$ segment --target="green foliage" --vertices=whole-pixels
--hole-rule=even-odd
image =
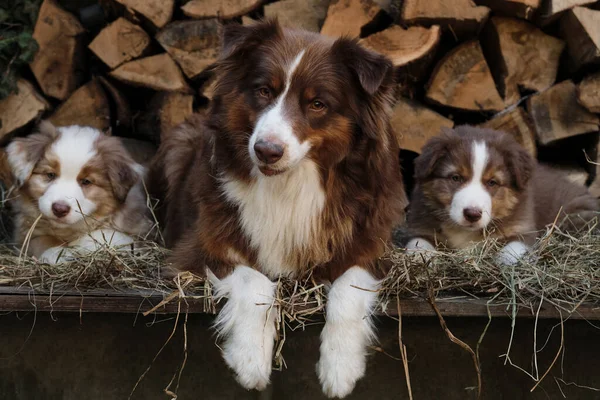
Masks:
[[[0,2],[0,100],[6,97],[11,93],[16,91],[16,83],[19,70],[24,66],[33,60],[33,58],[38,48],[37,42],[33,39],[32,35],[37,16],[42,0],[11,0]]]

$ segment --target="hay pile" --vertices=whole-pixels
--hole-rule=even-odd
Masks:
[[[571,313],[582,303],[600,303],[600,233],[593,226],[577,235],[570,235],[555,228],[549,229],[535,247],[531,258],[510,268],[499,268],[493,259],[501,244],[491,239],[470,248],[459,251],[440,251],[428,261],[418,255],[408,256],[399,248],[391,248],[384,257],[384,261],[391,262],[392,268],[382,285],[381,301],[399,298],[424,297],[432,290],[436,296],[463,295],[529,307],[539,303],[542,298],[567,313]],[[0,285],[32,289],[38,293],[82,293],[101,290],[119,292],[136,290],[141,294],[158,293],[168,296],[177,290],[188,296],[210,296],[210,288],[202,279],[195,277],[187,279],[184,289],[179,282],[160,278],[160,268],[165,265],[168,251],[151,242],[142,242],[125,252],[104,248],[90,254],[82,255],[75,261],[57,265],[40,264],[34,259],[20,256],[18,249],[5,245],[0,247]],[[278,295],[276,301],[287,319],[302,320],[323,309],[326,288],[309,275],[298,280],[282,279],[278,284]]]

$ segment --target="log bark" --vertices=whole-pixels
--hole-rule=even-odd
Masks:
[[[119,80],[132,85],[147,87],[155,90],[164,91],[192,92],[185,80],[179,68],[169,55],[165,53],[132,61],[124,64],[109,74]]]
[[[151,43],[151,39],[143,29],[121,17],[101,31],[89,45],[89,49],[108,66],[113,69],[124,63],[141,56]]]
[[[321,29],[322,34],[335,37],[340,36],[347,36],[357,38],[361,36],[361,32],[363,28],[376,19],[377,15],[383,11],[373,0],[332,0],[327,11],[327,15]]]
[[[500,94],[504,97],[506,105],[512,105],[521,99],[520,89],[539,92],[547,89],[555,83],[561,55],[566,44],[561,40],[545,34],[533,24],[520,20],[501,17],[493,17],[484,32],[483,46],[493,75],[497,84]]]
[[[190,17],[199,19],[208,18],[212,18],[229,19],[242,16],[255,10],[262,4],[263,0],[192,0],[182,6],[183,13]]]
[[[39,49],[30,65],[32,72],[45,95],[61,100],[66,99],[80,84],[82,80],[81,74],[83,59],[83,36],[84,30],[76,17],[60,8],[54,0],[45,0],[40,9],[34,31],[33,37],[39,45]]]
[[[478,6],[470,0],[456,0],[452,1],[442,0],[405,0],[402,11],[401,17],[404,22],[411,25],[440,25],[444,29],[449,31],[456,37],[462,37],[475,35],[486,21],[490,11],[486,6]]]
[[[561,36],[566,40],[571,70],[577,70],[589,65],[596,65],[600,64],[600,10],[596,10],[580,7],[575,7],[567,12],[561,19],[560,26]]]
[[[395,66],[403,66],[421,59],[431,56],[435,51],[439,43],[441,36],[441,32],[439,26],[432,26],[431,28],[417,27],[411,27],[405,29],[397,25],[394,25],[389,28],[360,40],[360,43],[364,46],[389,57]]]
[[[194,113],[194,95],[172,92],[159,92],[152,97],[150,101],[147,109],[140,122],[140,131],[154,142],[158,143],[164,135],[169,135],[171,130],[179,124],[183,122]]]
[[[8,135],[18,129],[39,118],[49,107],[48,103],[36,90],[33,85],[23,79],[18,79],[17,84],[18,92],[10,95],[0,101],[0,141]]]
[[[519,107],[514,107],[512,110],[500,114],[479,126],[501,131],[511,134],[534,158],[537,154],[536,141],[536,136],[534,127],[531,118],[523,108]]]
[[[591,112],[598,114],[600,114],[600,72],[593,74],[588,76],[582,80],[578,86],[578,102]]]
[[[283,0],[277,2],[265,5],[264,10],[265,17],[271,18],[276,17],[283,26],[290,26],[304,29],[315,32],[319,32],[322,25],[325,19],[330,0],[305,0],[301,1],[293,0]]]
[[[482,49],[477,41],[472,41],[462,44],[446,55],[437,65],[431,77],[426,96],[428,100],[439,104],[467,111],[499,111],[504,109],[504,103],[497,90],[489,68],[483,55]]]
[[[114,124],[116,128],[130,128],[132,124],[132,112],[128,101],[124,95],[118,90],[116,86],[104,77],[98,77],[98,79],[106,91],[110,98],[109,101],[112,101],[111,109],[115,115],[112,116],[115,121]]]
[[[400,148],[418,153],[420,153],[423,146],[430,138],[439,135],[442,128],[453,128],[454,122],[418,103],[408,99],[400,98],[394,108],[391,123],[396,135]]]
[[[546,91],[529,98],[527,102],[527,108],[533,120],[536,131],[538,141],[544,145],[555,141],[561,139],[592,132],[598,131],[599,127],[599,120],[597,116],[591,113],[577,102],[577,89],[575,84],[571,80],[566,80],[556,85]]]
[[[90,126],[105,131],[109,129],[111,125],[109,101],[101,84],[95,79],[76,90],[64,103],[59,106],[49,119],[56,127],[73,125]]]
[[[180,66],[185,75],[189,78],[194,78],[201,74],[206,68],[216,61],[220,50],[220,37],[221,25],[217,19],[209,19],[211,20],[187,21],[176,21],[166,26],[156,37],[157,40],[162,46]]]
[[[164,27],[167,23],[171,21],[173,14],[175,0],[115,0],[129,9],[138,13],[144,17],[154,25],[158,29]]]
[[[542,6],[542,0],[475,0],[477,4],[485,6],[491,9],[496,14],[530,20],[534,17],[536,12]]]
[[[565,14],[565,12],[575,7],[589,5],[594,3],[598,0],[543,0],[539,12],[539,16],[537,19],[537,23],[542,26],[546,26],[555,21]]]

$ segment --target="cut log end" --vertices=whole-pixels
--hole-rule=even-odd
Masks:
[[[109,129],[111,125],[109,101],[102,86],[98,81],[94,79],[74,92],[64,103],[59,106],[49,119],[56,127],[73,125],[90,126],[105,131]]]
[[[176,0],[115,0],[128,8],[138,13],[152,23],[155,27],[159,29],[163,27],[172,19],[175,1]]]
[[[580,83],[578,87],[578,100],[580,104],[593,113],[600,114],[600,73],[595,73],[583,79]]]
[[[186,82],[179,68],[167,53],[136,60],[125,64],[110,73],[111,76],[126,83],[136,86],[142,86],[161,91],[173,91],[191,93],[191,89]]]
[[[39,118],[49,107],[48,103],[35,89],[32,84],[20,78],[17,82],[18,92],[10,95],[6,98],[0,101],[0,139],[4,138],[11,133],[18,129]]]
[[[453,128],[454,122],[418,103],[401,97],[394,108],[391,123],[397,138],[400,148],[404,150],[420,153],[422,148],[429,139],[440,134],[442,128]]]
[[[192,0],[182,6],[182,10],[187,17],[202,19],[211,18],[230,19],[238,17],[251,12],[258,8],[262,4],[263,0],[230,0],[226,1],[218,0]]]
[[[573,81],[567,80],[556,85],[544,92],[529,98],[527,102],[527,108],[533,120],[539,142],[544,145],[553,142],[557,140],[582,134],[598,131],[599,127],[599,120],[597,116],[591,113],[577,102],[577,89]]]
[[[89,45],[90,50],[108,66],[113,69],[124,63],[141,56],[145,50],[149,47],[151,42],[150,38],[143,29],[123,18],[119,18],[114,22],[100,32]]]
[[[500,115],[494,117],[488,121],[479,126],[505,132],[513,136],[519,144],[520,144],[535,158],[537,154],[536,139],[534,127],[530,117],[525,110],[520,107],[516,107],[509,112],[504,112]]]
[[[328,9],[326,18],[321,29],[321,33],[325,35],[334,37],[345,36],[356,38],[360,37],[362,28],[372,22],[382,10],[376,3],[371,0],[348,0],[346,1],[340,1],[332,2]]]
[[[426,98],[430,101],[443,105],[467,111],[499,111],[504,109],[504,102],[498,92],[478,41],[470,41],[461,45],[449,53],[439,62],[434,71],[427,89]]]

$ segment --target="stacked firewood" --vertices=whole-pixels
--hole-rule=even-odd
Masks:
[[[212,78],[209,68],[218,56],[221,24],[233,22],[248,24],[259,18],[277,16],[283,25],[299,27],[332,36],[356,37],[365,46],[389,56],[396,67],[399,82],[397,103],[393,111],[393,124],[406,161],[412,160],[428,138],[439,133],[441,128],[466,123],[504,130],[514,135],[529,151],[540,159],[572,170],[574,178],[591,185],[594,192],[600,196],[600,179],[596,179],[600,104],[600,1],[579,0],[392,0],[101,0],[97,3],[46,0],[42,3],[34,33],[40,49],[18,83],[18,92],[0,102],[0,138],[4,143],[17,134],[25,134],[36,120],[47,117],[56,125],[91,125],[118,135],[143,139],[157,144],[164,133],[194,112],[200,112],[210,103]]]

